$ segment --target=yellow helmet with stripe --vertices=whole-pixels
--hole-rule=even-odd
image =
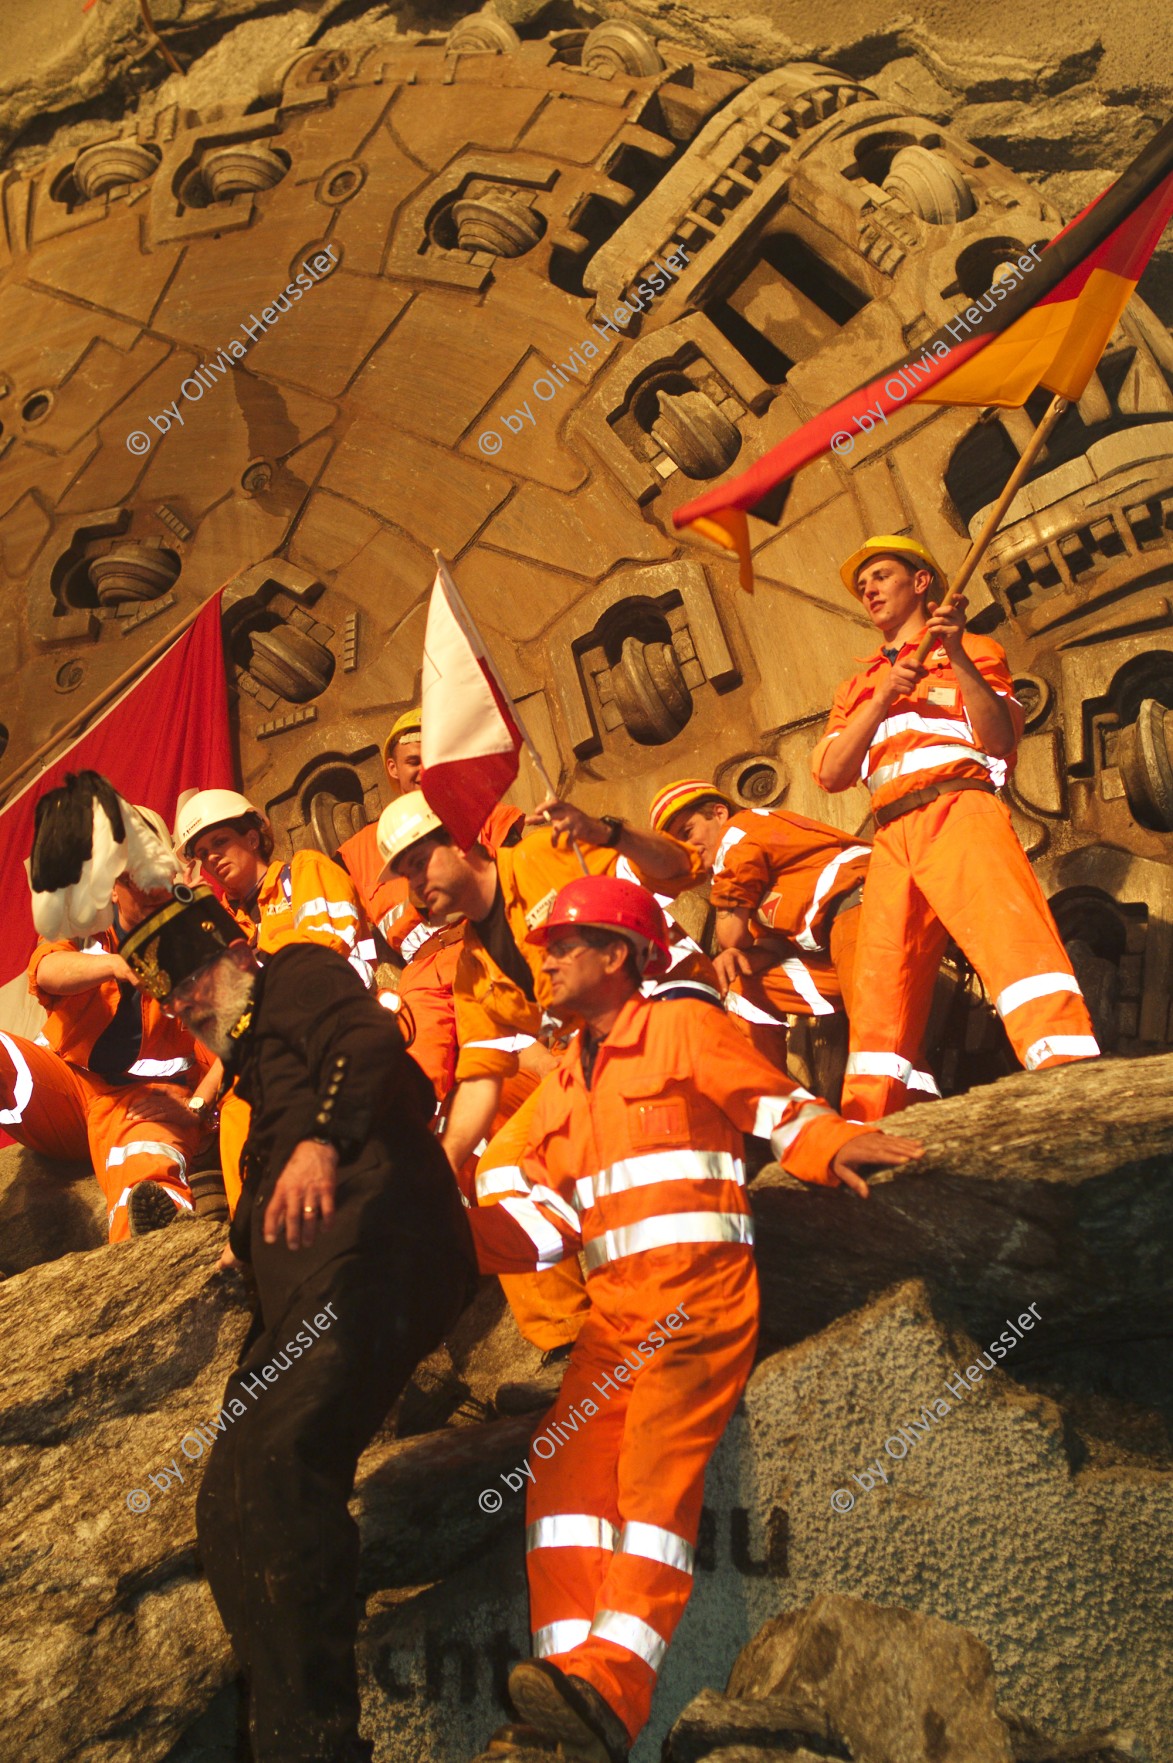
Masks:
[[[703,800],[718,800],[726,803],[732,813],[736,811],[735,804],[710,781],[697,779],[686,779],[667,785],[654,797],[650,810],[650,823],[654,831],[663,832],[675,815]]]
[[[422,723],[421,708],[415,707],[406,711],[399,716],[385,738],[382,749],[382,755],[385,763],[399,740],[406,737],[419,740]]]

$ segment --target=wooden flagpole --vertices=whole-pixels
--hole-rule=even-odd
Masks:
[[[455,613],[471,645],[479,651],[510,711],[531,760],[550,797],[557,800],[557,791],[549,776],[543,761],[485,643],[456,585],[452,569],[439,550],[432,549],[438,570],[443,569]],[[582,851],[574,839],[570,842],[584,875],[589,873]],[[548,812],[544,817],[549,821]]]
[[[1010,505],[1060,417],[1067,408],[1070,400],[1056,393],[978,534],[951,584],[948,594],[937,610],[948,610],[964,592],[980,560],[1000,525]],[[917,664],[922,664],[936,640],[927,630],[918,644],[914,657]]]

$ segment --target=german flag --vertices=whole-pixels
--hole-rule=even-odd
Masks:
[[[1173,122],[1161,130],[1121,177],[1048,244],[1025,251],[965,312],[948,321],[922,347],[895,362],[766,453],[746,471],[674,511],[673,522],[740,554],[742,587],[753,589],[747,512],[776,523],[781,510],[780,488],[802,467],[831,449],[842,457],[891,412],[908,403],[1019,407],[1039,386],[1070,399],[1079,399],[1173,211]]]

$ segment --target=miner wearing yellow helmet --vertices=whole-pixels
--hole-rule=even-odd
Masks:
[[[1090,1017],[1053,918],[998,793],[1012,765],[1024,722],[1003,648],[991,639],[965,630],[965,596],[948,603],[946,576],[923,544],[905,535],[872,536],[841,565],[841,578],[882,638],[882,647],[836,691],[824,736],[811,756],[815,780],[832,793],[862,782],[869,793],[877,833],[863,898],[843,1112],[856,1120],[878,1119],[937,1086],[917,1068],[939,960],[951,935],[978,973],[1022,1064],[1031,1070],[1098,1054]],[[922,665],[915,652],[926,631],[932,642]]]
[[[376,926],[395,957],[406,961],[431,932],[410,900],[407,885],[398,877],[379,880],[385,864],[377,844],[375,821],[370,821],[340,846],[336,858],[351,876],[372,924]],[[418,706],[404,711],[392,725],[383,742],[382,757],[389,784],[396,798],[416,790],[421,766],[421,712]]]

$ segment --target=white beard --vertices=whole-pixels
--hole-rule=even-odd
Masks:
[[[222,961],[216,973],[211,1001],[197,1012],[187,1013],[185,1019],[190,1030],[217,1058],[225,1059],[233,1049],[232,1031],[250,1005],[256,981],[256,972],[250,968],[243,969],[228,961]]]

